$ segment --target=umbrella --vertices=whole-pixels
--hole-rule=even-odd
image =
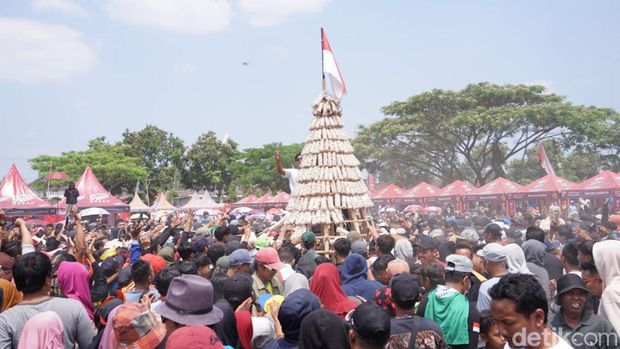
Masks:
[[[409,213],[414,213],[422,211],[422,206],[414,204],[407,206],[404,210],[404,212]]]
[[[95,207],[91,207],[93,208],[84,209],[79,213],[80,217],[94,216],[105,215],[110,215],[110,213],[104,209]]]
[[[230,212],[239,213],[247,213],[252,211],[252,209],[247,207],[238,207],[234,209]]]
[[[396,212],[396,209],[392,207],[382,207],[380,210],[380,212]]]
[[[432,212],[439,214],[441,214],[442,210],[441,208],[433,206],[429,206],[424,208],[424,213],[427,214],[428,214]]]
[[[44,226],[49,223],[48,222],[43,220],[37,219],[32,219],[25,221],[26,225],[33,226]]]
[[[222,213],[217,210],[209,209],[199,209],[194,212],[194,216],[203,216],[205,212],[209,215],[218,215]]]
[[[150,216],[149,215],[148,213],[135,213],[130,216],[130,220],[136,220],[141,218],[146,219]]]
[[[266,213],[273,215],[282,215],[287,213],[286,211],[280,208],[271,208],[267,210]]]

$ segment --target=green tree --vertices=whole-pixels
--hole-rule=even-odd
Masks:
[[[29,160],[31,167],[39,173],[39,177],[45,176],[48,172],[51,165],[55,171],[61,171],[67,173],[70,177],[70,181],[77,181],[84,171],[87,166],[91,166],[92,170],[103,186],[113,194],[118,194],[124,189],[129,190],[133,189],[137,180],[144,178],[148,175],[148,169],[140,164],[139,159],[126,155],[123,149],[120,145],[107,143],[104,137],[100,137],[90,141],[88,149],[84,151],[72,151],[64,153],[59,156],[41,155]],[[37,189],[43,189],[47,183],[42,181],[37,183]]]
[[[221,197],[232,182],[233,176],[229,166],[233,163],[238,151],[238,144],[231,140],[225,143],[219,140],[214,132],[210,131],[199,136],[195,143],[192,144],[187,153],[187,167],[183,175],[183,183],[191,188],[200,189],[204,188]]]
[[[581,150],[574,150],[567,153],[562,149],[562,144],[557,140],[549,140],[544,142],[545,151],[554,169],[555,173],[559,176],[575,182],[580,182],[598,173],[600,169],[606,168],[604,161],[608,158],[606,155],[601,155],[595,152],[585,152]],[[537,146],[533,146],[525,153],[523,158],[519,159],[513,159],[507,166],[508,178],[524,185],[529,183],[546,175],[545,171],[540,164],[539,152]]]
[[[122,134],[123,139],[120,143],[123,148],[125,154],[139,159],[139,163],[143,166],[149,169],[149,191],[152,197],[158,192],[174,189],[175,176],[179,177],[183,170],[186,162],[184,154],[186,149],[183,140],[153,125],[148,125],[140,131],[131,131],[127,129]],[[142,182],[148,179],[142,178]]]
[[[381,109],[388,117],[368,126],[361,126],[353,143],[358,156],[366,168],[380,171],[397,161],[401,168],[408,168],[412,172],[436,178],[444,184],[456,179],[467,179],[477,185],[481,185],[499,176],[505,175],[504,168],[508,161],[538,142],[550,139],[559,139],[566,150],[570,148],[606,151],[613,161],[617,159],[620,148],[619,143],[612,143],[620,139],[618,127],[619,114],[612,110],[572,105],[561,96],[546,93],[543,86],[510,85],[500,86],[487,83],[471,84],[459,91],[435,90],[411,97],[403,102],[395,102]]]
[[[290,192],[288,185],[288,181],[280,176],[277,171],[275,165],[274,154],[276,150],[280,150],[283,167],[292,167],[294,163],[294,156],[303,150],[304,143],[298,143],[287,145],[280,143],[270,143],[258,148],[248,148],[239,153],[231,165],[231,170],[235,178],[231,185],[230,193],[238,189],[245,195],[252,193],[257,193],[263,190],[268,190],[273,194],[278,191],[283,191]]]

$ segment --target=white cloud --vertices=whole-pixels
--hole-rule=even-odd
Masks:
[[[0,80],[32,83],[50,81],[64,81],[87,72],[96,63],[95,52],[83,41],[81,32],[63,25],[48,24],[22,19],[0,18],[0,71]]]
[[[199,34],[224,30],[229,26],[232,15],[231,6],[229,0],[107,0],[106,8],[111,18],[136,25],[159,27],[184,33]]]
[[[83,7],[76,3],[70,0],[33,0],[32,6],[35,11],[54,11],[66,14],[84,17],[88,16],[87,11]]]
[[[243,13],[249,17],[251,24],[258,27],[273,26],[281,23],[288,17],[292,15],[299,14],[313,13],[320,12],[330,0],[239,0],[239,5]]]

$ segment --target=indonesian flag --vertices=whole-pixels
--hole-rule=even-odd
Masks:
[[[540,163],[542,167],[546,172],[549,176],[549,174],[554,176],[556,175],[552,166],[547,156],[542,143],[539,143],[539,155]]]
[[[375,179],[374,175],[370,174],[368,174],[368,189],[372,192],[376,191],[375,190]]]
[[[343,95],[347,93],[346,85],[343,78],[338,66],[329,42],[325,32],[321,27],[322,39],[323,67],[323,74],[328,75],[330,82],[332,93],[332,95],[340,99]]]

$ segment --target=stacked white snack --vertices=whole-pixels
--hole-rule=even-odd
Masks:
[[[333,224],[339,227],[344,221],[343,210],[362,210],[373,206],[359,168],[360,163],[354,155],[352,146],[342,124],[340,101],[324,93],[313,103],[313,113],[315,117],[309,127],[310,133],[306,139],[299,170],[296,178],[297,184],[287,207],[288,214],[286,218],[287,223],[299,226],[307,226],[313,224]]]

